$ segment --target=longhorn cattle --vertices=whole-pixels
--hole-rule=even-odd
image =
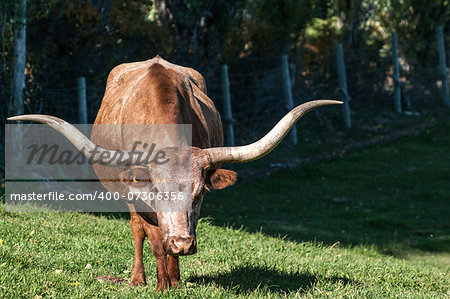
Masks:
[[[109,75],[105,92],[90,139],[68,123],[58,118],[45,115],[25,115],[8,118],[17,121],[33,121],[47,124],[60,132],[79,149],[90,149],[97,147],[96,155],[100,155],[104,152],[114,153],[119,150],[129,156],[131,162],[125,167],[116,167],[119,161],[111,160],[109,165],[94,165],[95,170],[100,179],[106,175],[118,178],[122,184],[101,181],[108,190],[124,192],[136,189],[147,190],[154,187],[151,182],[151,166],[139,164],[129,150],[133,136],[103,129],[100,124],[150,124],[190,124],[192,128],[192,144],[186,152],[189,156],[191,169],[170,169],[182,178],[186,170],[192,174],[175,188],[190,190],[189,204],[192,206],[189,212],[151,211],[137,211],[132,203],[128,205],[131,215],[131,227],[135,245],[134,262],[130,285],[135,286],[146,284],[143,261],[143,242],[147,235],[157,262],[157,290],[175,286],[180,279],[178,256],[196,254],[197,247],[195,231],[204,194],[211,189],[222,189],[235,183],[237,174],[233,171],[220,168],[222,163],[242,163],[261,158],[277,146],[297,120],[310,110],[320,106],[342,103],[334,100],[316,100],[299,105],[283,117],[269,133],[256,142],[245,146],[223,147],[223,132],[220,116],[211,99],[207,97],[205,81],[201,74],[193,69],[172,64],[158,56],[152,59],[142,62],[122,64],[114,68]],[[140,177],[150,176],[150,181],[139,181]],[[92,151],[82,151],[90,159]],[[177,133],[171,132],[171,138],[178,139]],[[171,153],[179,157],[180,153]]]

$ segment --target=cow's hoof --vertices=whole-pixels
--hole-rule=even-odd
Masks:
[[[132,280],[129,285],[132,287],[136,287],[141,286],[147,285],[146,284],[145,280],[144,280],[134,279],[136,280]]]
[[[167,290],[167,289],[171,287],[170,284],[169,280],[167,279],[166,281],[166,279],[162,281],[158,281],[157,286],[157,291],[156,291],[157,293],[161,291],[163,292]]]

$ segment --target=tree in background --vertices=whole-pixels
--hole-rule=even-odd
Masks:
[[[386,0],[367,1],[345,0],[282,0],[278,1],[260,0],[213,1],[185,0],[44,0],[13,1],[9,0],[2,3],[2,45],[3,71],[2,85],[9,88],[2,88],[2,95],[12,99],[12,73],[17,61],[13,62],[13,45],[26,40],[17,35],[14,39],[12,32],[14,16],[13,3],[27,3],[27,50],[26,63],[25,112],[33,112],[32,102],[46,102],[57,101],[40,94],[42,90],[73,87],[77,76],[86,76],[89,84],[103,89],[108,72],[119,63],[149,59],[158,54],[176,63],[193,66],[207,75],[212,70],[217,70],[220,63],[227,62],[237,71],[248,71],[242,61],[273,61],[278,64],[280,53],[290,54],[292,63],[304,63],[301,69],[307,73],[308,61],[326,62],[319,59],[332,53],[336,41],[342,42],[345,48],[361,52],[360,58],[368,63],[376,57],[389,57],[390,31],[397,30],[403,45],[401,49],[405,60],[412,59],[424,65],[433,60],[428,49],[434,38],[437,25],[448,26],[449,0],[422,1],[418,0],[392,1]],[[264,67],[264,63],[251,63],[254,72]]]
[[[173,57],[175,62],[191,65],[199,65],[217,66],[217,64],[223,57],[223,51],[224,47],[229,41],[231,32],[233,28],[238,28],[242,17],[245,1],[243,0],[232,1],[220,0],[209,1],[193,0],[155,0],[150,14],[151,20],[156,21],[159,26],[167,28],[173,41],[173,45],[172,52],[168,55]]]

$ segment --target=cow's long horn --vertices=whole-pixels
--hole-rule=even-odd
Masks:
[[[31,114],[27,115],[24,115],[9,117],[8,120],[13,121],[32,121],[48,125],[63,135],[80,151],[91,161],[109,166],[116,166],[133,165],[139,163],[135,160],[139,155],[133,155],[133,152],[129,151],[117,151],[104,149],[96,145],[73,125],[59,118],[53,116],[36,114]]]
[[[249,145],[232,147],[218,147],[205,149],[205,152],[209,155],[211,164],[224,163],[240,163],[247,162],[258,159],[266,155],[274,149],[279,144],[295,123],[299,119],[309,111],[320,106],[338,104],[342,104],[342,101],[328,100],[315,100],[313,101],[307,102],[298,106],[285,115],[275,126],[272,130],[259,140]]]

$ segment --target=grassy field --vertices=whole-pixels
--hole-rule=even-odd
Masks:
[[[147,287],[131,288],[125,283],[117,284],[95,281],[94,276],[109,275],[121,276],[129,282],[133,260],[133,242],[127,218],[74,213],[7,213],[2,203],[0,210],[0,298],[25,297],[130,297],[210,298],[259,297],[322,297],[326,298],[347,297],[373,297],[448,298],[450,294],[450,153],[450,123],[427,131],[420,135],[404,138],[388,144],[359,151],[326,163],[272,173],[269,169],[263,178],[252,181],[245,181],[230,189],[213,192],[205,200],[198,230],[198,255],[180,258],[182,280],[178,288],[162,294],[156,294],[156,264],[147,243],[145,258],[148,283]]]

